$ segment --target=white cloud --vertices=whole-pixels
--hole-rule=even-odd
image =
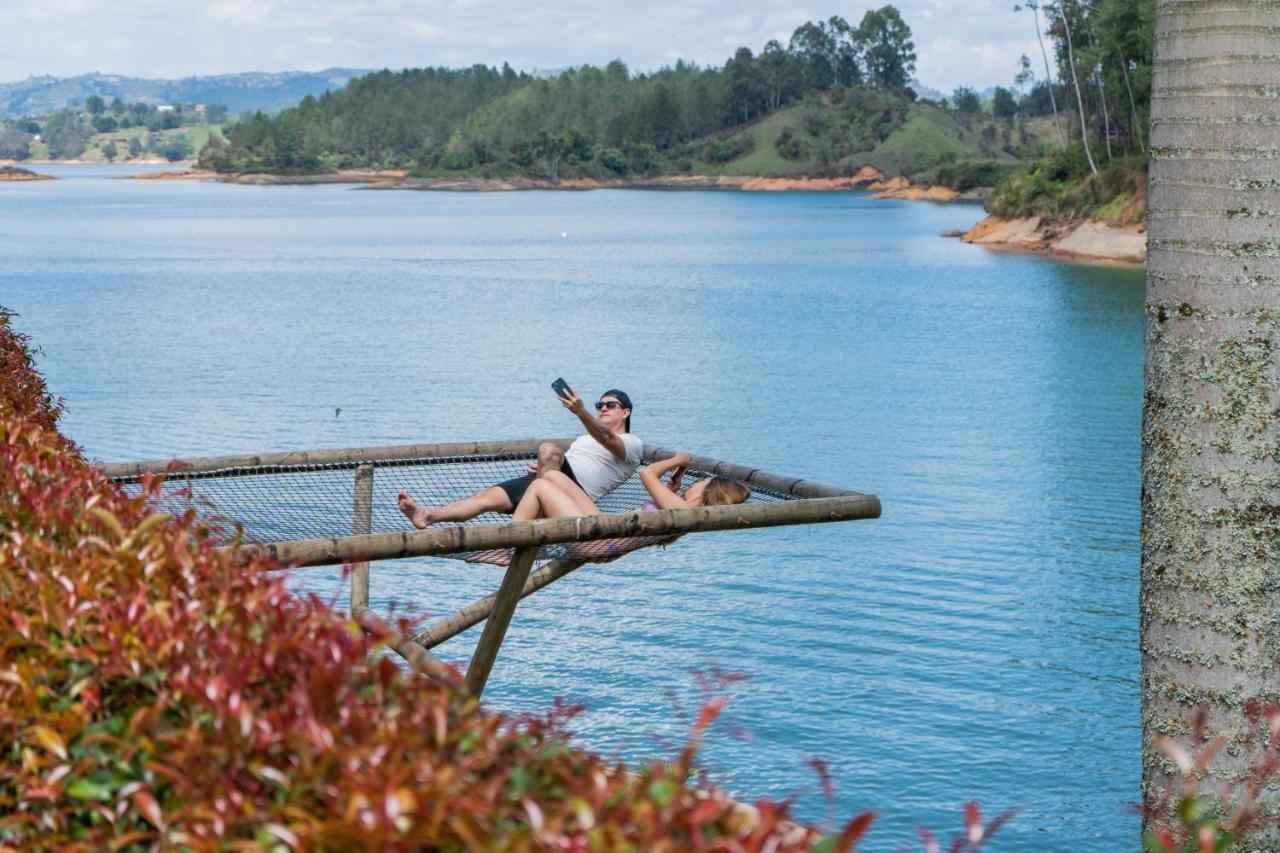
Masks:
[[[43,0],[24,4],[4,19],[4,49],[0,51],[0,80],[17,80],[38,72],[69,76],[94,70],[149,77],[332,67],[415,67],[425,65],[511,64],[517,68],[557,68],[622,59],[636,71],[650,70],[683,59],[705,66],[721,66],[739,45],[758,52],[770,38],[786,43],[796,25],[838,13],[856,25],[867,9],[883,5],[883,0],[853,6],[826,5],[806,8],[768,0],[692,0],[647,4],[592,0],[544,0],[539,6],[500,0],[131,0],[125,13],[117,0]],[[946,92],[961,84],[979,87],[1010,83],[1019,53],[1038,56],[1031,18],[1011,12],[1011,0],[901,0],[895,4],[914,31],[920,80]]]
[[[229,24],[240,27],[248,27],[261,25],[266,18],[267,4],[258,0],[222,0],[211,5],[206,12],[206,17],[212,22]]]

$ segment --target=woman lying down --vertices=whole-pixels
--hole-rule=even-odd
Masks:
[[[683,475],[691,461],[689,453],[680,452],[667,459],[650,464],[640,471],[640,478],[651,499],[637,509],[641,512],[655,510],[741,504],[750,497],[750,490],[742,484],[716,476],[696,481],[681,492]],[[600,514],[600,510],[575,482],[561,471],[551,471],[531,483],[513,514],[513,521]],[[569,557],[580,560],[608,561],[641,547],[656,544],[668,545],[678,536],[637,537],[572,544],[568,548]],[[467,562],[482,562],[507,565],[513,549],[496,549],[478,553],[468,558]],[[671,477],[662,480],[670,471]]]

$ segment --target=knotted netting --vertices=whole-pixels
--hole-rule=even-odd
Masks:
[[[397,505],[397,494],[404,489],[420,507],[434,507],[453,502],[501,482],[522,475],[538,456],[535,442],[509,442],[515,448],[441,454],[439,445],[415,456],[410,448],[282,454],[272,457],[226,458],[227,465],[214,460],[174,465],[153,502],[157,510],[180,514],[192,509],[225,539],[239,533],[245,542],[262,544],[346,536],[362,533],[390,533],[414,529]],[[712,475],[749,486],[748,503],[774,502],[807,496],[789,491],[789,481],[739,466],[696,458],[684,478],[685,487]],[[563,558],[596,562],[608,561],[643,546],[668,543],[672,538],[654,536],[543,547],[538,560]],[[637,474],[597,502],[601,513],[630,513],[642,510],[650,499]],[[130,494],[142,490],[142,469],[165,470],[161,462],[108,466],[108,471]],[[509,549],[446,554],[448,558],[503,564],[509,561]],[[509,514],[485,513],[463,524],[474,525],[510,522]],[[669,455],[668,451],[645,447],[646,462]],[[358,481],[365,478],[362,495]]]

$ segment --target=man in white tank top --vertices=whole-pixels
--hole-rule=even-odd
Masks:
[[[560,400],[562,405],[578,418],[586,430],[566,451],[550,441],[539,446],[538,462],[529,466],[527,474],[481,490],[463,499],[435,508],[419,507],[404,489],[400,491],[397,502],[399,508],[416,528],[422,528],[434,523],[466,521],[486,512],[512,513],[529,485],[538,477],[554,477],[558,486],[567,491],[578,490],[595,503],[618,487],[632,475],[642,460],[643,442],[630,433],[631,400],[625,392],[615,389],[605,392],[595,405],[597,413],[593,416],[575,392],[568,388]]]

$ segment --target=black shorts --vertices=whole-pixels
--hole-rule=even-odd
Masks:
[[[534,475],[527,474],[497,484],[506,494],[511,503],[511,509],[508,513],[514,511],[530,485],[535,479]],[[560,471],[565,474],[577,485],[578,482],[566,457],[561,464]]]

